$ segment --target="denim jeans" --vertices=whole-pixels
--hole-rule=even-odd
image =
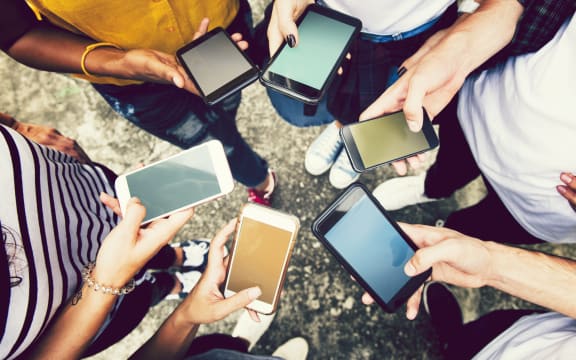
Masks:
[[[253,151],[240,134],[236,126],[235,119],[241,97],[240,93],[231,96],[214,106],[208,106],[197,96],[171,85],[147,83],[137,85],[121,86],[93,84],[94,88],[98,91],[116,112],[140,128],[158,137],[184,149],[188,148],[210,139],[218,139],[223,143],[234,178],[245,186],[254,187],[266,179],[268,167],[266,161]]]

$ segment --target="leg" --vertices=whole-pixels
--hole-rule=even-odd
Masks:
[[[460,330],[451,337],[447,345],[445,354],[447,359],[470,359],[481,350],[489,343],[512,325],[523,316],[529,315],[538,312],[535,310],[498,310],[489,313],[476,320],[463,325]]]
[[[205,105],[199,97],[170,85],[145,83],[139,85],[123,86],[103,85],[93,84],[95,88],[113,108],[117,112],[137,126],[158,137],[182,148],[188,148],[210,138],[215,138],[222,141],[229,158],[232,172],[235,178],[246,186],[253,187],[263,182],[267,177],[267,163],[254,152],[242,138],[235,125],[235,116],[240,100],[240,93],[225,100],[219,105],[212,107]]]
[[[471,207],[460,210],[450,215],[447,220],[445,226],[469,235],[485,240],[511,244],[534,244],[543,243],[544,241],[533,236],[525,230],[522,227],[509,212],[489,183],[485,180],[488,190],[488,194],[482,201]]]
[[[432,166],[427,172],[425,183],[425,195],[431,198],[439,198],[451,196],[453,192],[466,185],[480,175],[480,171],[471,152],[458,120],[456,111],[457,105],[457,96],[451,102],[436,118],[440,124],[439,137],[440,145],[435,163]]]

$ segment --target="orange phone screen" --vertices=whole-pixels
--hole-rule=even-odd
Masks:
[[[245,217],[242,222],[234,253],[234,257],[228,283],[228,289],[237,292],[250,287],[259,286],[262,292],[258,300],[271,304],[274,300],[274,294],[282,275],[282,270],[285,259],[290,246],[291,232]]]

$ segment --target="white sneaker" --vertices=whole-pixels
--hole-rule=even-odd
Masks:
[[[312,143],[306,151],[305,160],[305,168],[308,173],[317,176],[322,174],[328,170],[334,163],[343,146],[338,127],[332,121]]]
[[[342,149],[330,171],[329,178],[330,183],[337,189],[342,189],[346,187],[355,181],[360,177],[360,173],[356,172],[353,168],[347,155],[345,149]]]
[[[272,355],[273,356],[279,357],[285,360],[305,360],[307,356],[309,348],[307,341],[301,337],[296,337],[289,340],[277,348]]]
[[[232,336],[241,338],[246,340],[250,343],[248,350],[251,350],[266,331],[269,327],[275,317],[276,312],[270,315],[258,314],[261,322],[257,322],[252,319],[247,311],[243,311],[238,320],[232,332]]]
[[[181,285],[181,289],[178,293],[166,295],[165,300],[183,300],[193,289],[199,281],[203,273],[193,270],[195,271],[181,272],[174,272],[173,276],[174,275]]]
[[[398,177],[386,181],[377,186],[373,193],[376,198],[385,209],[391,211],[400,209],[407,206],[439,200],[427,197],[424,193],[424,186],[426,173],[415,176]]]

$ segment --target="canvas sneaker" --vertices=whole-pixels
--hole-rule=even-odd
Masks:
[[[346,187],[355,181],[360,177],[360,173],[357,172],[353,169],[349,159],[344,149],[342,149],[330,171],[329,178],[330,183],[337,189],[342,189]]]
[[[312,143],[306,151],[305,160],[305,170],[312,175],[318,176],[328,171],[335,162],[343,147],[343,143],[339,133],[339,128],[332,121]]]
[[[238,320],[232,332],[232,336],[241,338],[249,342],[249,346],[248,350],[251,350],[270,326],[275,317],[276,313],[273,313],[269,315],[259,314],[260,322],[257,322],[252,319],[247,311],[243,311]]]
[[[276,349],[272,355],[281,358],[285,360],[306,360],[309,348],[307,341],[301,337],[296,337],[287,341]]]
[[[424,186],[426,173],[415,176],[407,176],[394,178],[386,181],[377,186],[373,193],[374,196],[386,210],[397,210],[407,206],[439,200],[437,199],[427,197],[424,193]]]

